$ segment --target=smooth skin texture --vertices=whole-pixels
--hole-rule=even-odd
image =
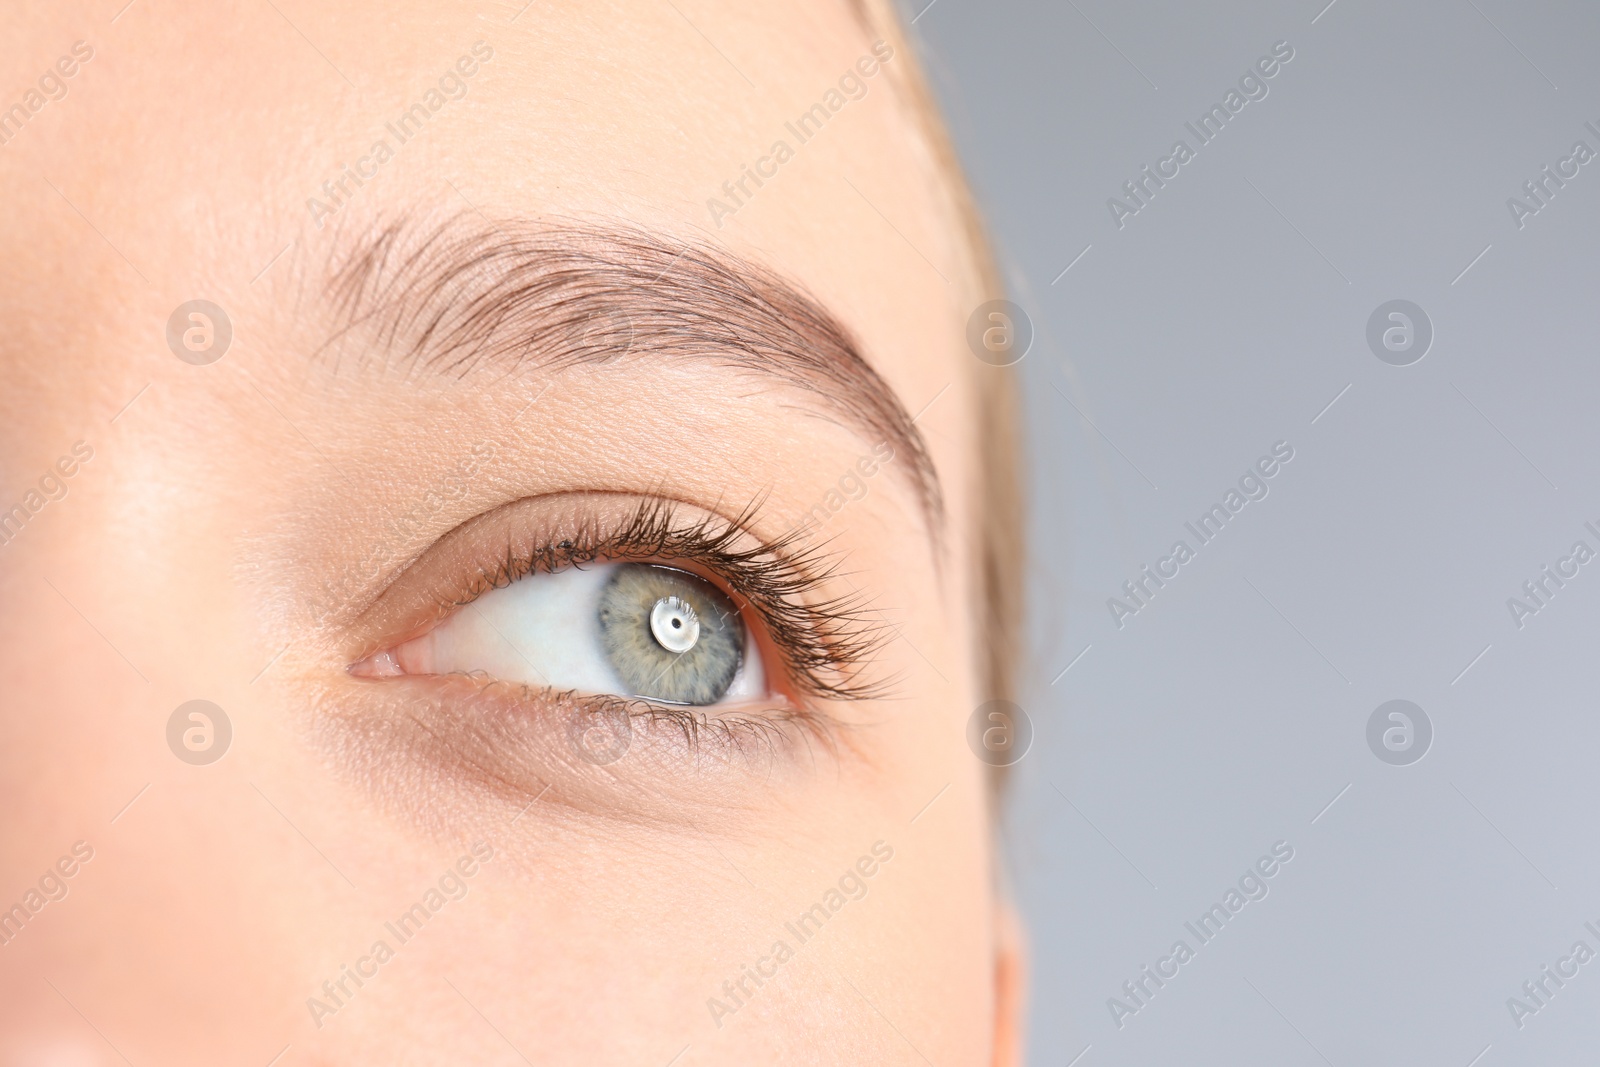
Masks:
[[[1017,1062],[1017,936],[995,887],[987,772],[963,740],[979,691],[971,573],[975,415],[965,320],[983,296],[947,190],[892,59],[719,228],[706,203],[759,158],[885,34],[845,2],[750,6],[706,0],[391,5],[111,1],[13,6],[0,47],[7,107],[83,40],[94,52],[0,149],[1,509],[17,505],[80,440],[93,452],[0,551],[0,908],[19,903],[81,840],[93,853],[0,949],[0,1064],[981,1064]],[[413,635],[402,587],[464,580],[451,530],[544,521],[576,499],[612,504],[668,496],[693,514],[735,518],[759,500],[748,536],[781,539],[879,443],[812,393],[704,360],[631,359],[562,369],[527,363],[448,376],[405,366],[371,337],[328,348],[341,323],[328,298],[329,265],[384,223],[457,217],[477,226],[626,228],[762,265],[807,292],[844,325],[924,439],[943,497],[943,521],[930,519],[905,464],[887,463],[822,529],[828,555],[845,562],[813,595],[860,597],[888,629],[865,672],[889,683],[876,700],[812,702],[822,727],[764,745],[691,748],[643,726],[627,758],[594,768],[561,751],[558,707],[432,679],[352,678],[346,666]],[[331,215],[306,205],[480,42],[493,56]],[[174,358],[163,331],[175,306],[200,297],[227,309],[235,337],[222,360],[199,367]],[[172,710],[194,698],[216,702],[233,725],[229,751],[210,766],[182,763],[166,743]],[[863,888],[802,945],[784,926],[868,866]],[[467,768],[417,739],[513,723]],[[384,924],[460,885],[403,944]],[[363,963],[382,939],[393,958]]]

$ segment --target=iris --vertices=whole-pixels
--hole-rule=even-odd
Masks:
[[[619,564],[601,594],[597,612],[602,645],[609,664],[632,695],[671,703],[697,705],[712,704],[723,698],[739,673],[745,646],[744,627],[732,602],[709,583],[683,570],[644,564]]]

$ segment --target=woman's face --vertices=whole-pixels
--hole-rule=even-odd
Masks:
[[[9,1063],[986,1063],[1010,1048],[1010,958],[992,891],[985,771],[964,740],[979,691],[970,574],[975,362],[963,339],[978,290],[939,168],[915,121],[903,55],[844,3],[761,7],[706,2],[437,4],[424,16],[373,4],[200,5],[138,0],[14,10],[0,52],[10,78],[0,158],[3,335],[0,775],[8,827],[0,846],[0,1062]]]

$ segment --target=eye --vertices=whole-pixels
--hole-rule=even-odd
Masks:
[[[732,600],[711,583],[684,569],[632,562],[569,567],[555,572],[534,572],[485,593],[427,632],[354,665],[351,673],[368,677],[476,673],[555,690],[638,698],[669,704],[702,706],[759,700],[767,696],[765,673],[755,639]]]

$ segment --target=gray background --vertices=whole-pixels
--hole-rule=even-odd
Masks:
[[[1032,456],[1031,666],[1024,698],[1038,737],[1015,774],[1007,862],[1034,937],[1030,1063],[1067,1065],[1190,1063],[1525,1065],[1588,1062],[1600,1047],[1600,959],[1591,962],[1519,1030],[1505,1002],[1581,938],[1600,951],[1584,920],[1600,925],[1595,635],[1600,624],[1600,560],[1589,564],[1518,630],[1506,599],[1600,525],[1595,340],[1600,159],[1587,166],[1519,231],[1505,202],[1580,139],[1599,151],[1600,6],[1487,0],[1179,3],[938,0],[914,26],[1037,343],[1023,362]],[[1105,202],[1176,139],[1279,39],[1296,50],[1269,87],[1119,231]],[[1119,1030],[1106,1001],[1167,949],[1258,857],[1280,838],[1296,851],[1269,887]],[[1277,440],[1293,445],[1296,458],[1121,631],[1105,603],[1185,532]],[[1412,367],[1380,363],[1365,342],[1367,316],[1394,297],[1416,301],[1435,325],[1432,350]],[[1393,697],[1416,701],[1435,726],[1431,751],[1412,766],[1387,766],[1366,745],[1368,715]]]

